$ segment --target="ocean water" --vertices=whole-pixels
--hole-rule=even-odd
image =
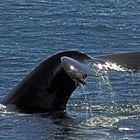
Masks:
[[[98,55],[134,51],[140,51],[140,0],[88,0],[84,1],[62,0],[57,1],[55,0],[1,0],[0,3],[0,100],[2,100],[17,84],[22,79],[36,66],[46,58],[58,52],[66,50],[74,50],[86,53],[93,57]],[[45,114],[23,114],[6,110],[1,107],[0,114],[0,140],[63,140],[61,139],[70,140],[121,140],[140,140],[140,73],[114,72],[110,72],[103,76],[94,78],[88,78],[87,83],[85,87],[80,87],[74,92],[69,100],[67,107],[67,113]]]

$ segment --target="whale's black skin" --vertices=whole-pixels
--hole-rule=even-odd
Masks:
[[[104,61],[107,61],[115,63],[124,67],[130,70],[135,72],[140,71],[140,52],[126,52],[128,53],[123,53],[113,54],[101,56],[95,57]]]
[[[67,56],[79,61],[79,62],[83,62],[91,58],[85,54],[73,51],[65,51],[52,56],[44,61],[38,66],[17,85],[10,94],[6,96],[2,102],[5,105],[13,104],[17,106],[16,107],[22,111],[30,113],[57,111],[65,110],[66,108],[66,104],[73,91],[75,90],[78,85],[73,81],[64,69],[61,64],[61,57],[66,56]]]

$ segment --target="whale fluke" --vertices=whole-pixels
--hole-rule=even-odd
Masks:
[[[78,85],[71,78],[67,73],[62,66],[61,61],[61,57],[65,56],[70,57],[80,62],[83,62],[91,58],[85,54],[74,51],[64,51],[66,52],[61,52],[50,57],[37,66],[34,70],[21,81],[12,91],[12,92],[5,97],[2,102],[5,105],[12,104],[16,105],[16,107],[22,111],[31,113],[34,112],[43,112],[52,111],[65,110],[66,108],[66,104],[73,91],[76,89]]]

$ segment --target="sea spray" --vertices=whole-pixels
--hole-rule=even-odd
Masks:
[[[81,85],[82,88],[84,93],[84,101],[86,112],[86,120],[90,117],[88,116],[93,117],[92,109],[90,104],[87,98],[87,92],[88,92],[85,87],[85,85]],[[90,116],[89,114],[90,112]]]
[[[126,104],[122,102],[123,104],[120,103],[120,99],[117,94],[117,90],[115,89],[114,88],[112,76],[115,76],[115,81],[117,80],[121,80],[123,81],[118,84],[124,83],[126,82],[122,80],[124,76],[120,77],[121,74],[125,75],[128,74],[127,79],[130,78],[130,74],[131,74],[132,82],[135,83],[135,75],[131,71],[123,69],[123,67],[119,66],[116,64],[107,63],[103,64],[92,63],[92,66],[91,63],[87,65],[89,65],[93,74],[88,75],[87,79],[86,80],[87,85],[79,83],[77,84],[81,85],[83,92],[83,94],[80,93],[80,97],[82,101],[71,105],[76,109],[80,109],[81,113],[82,116],[86,119],[80,123],[83,125],[89,126],[93,126],[114,127],[114,124],[118,123],[121,120],[128,119],[132,116],[136,117],[139,111],[139,105],[135,110],[131,104],[129,105],[131,106],[126,106]],[[88,84],[93,83],[92,89],[89,90]],[[119,77],[117,76],[119,73]],[[84,114],[81,110],[83,110]],[[124,115],[127,114],[128,116]]]
[[[108,72],[109,69],[105,67],[100,65],[92,65],[93,68],[98,78],[99,92],[98,96],[102,97],[103,101],[103,102],[101,100],[101,104],[95,106],[93,105],[88,106],[90,111],[87,113],[87,109],[85,114],[89,114],[90,113],[93,115],[88,115],[88,116],[92,116],[93,117],[91,117],[87,119],[81,122],[81,125],[93,127],[97,126],[106,127],[116,127],[116,125],[115,124],[122,120],[131,119],[139,119],[140,117],[139,113],[140,111],[140,106],[137,102],[136,105],[127,104],[118,102],[118,100],[116,100],[116,93],[113,87],[109,77],[110,76]],[[131,78],[132,83],[129,83],[133,85],[134,87],[136,82],[137,83],[135,78],[136,78],[135,74],[132,71],[126,70],[127,73],[126,72],[128,79],[127,77],[128,83]],[[111,67],[113,70],[121,72],[121,74],[125,75],[124,74],[125,69],[122,69],[122,67],[120,65],[117,69],[116,65],[112,65],[112,67]],[[105,114],[101,115],[93,114],[93,109],[97,108],[100,113],[101,111]],[[104,100],[105,96],[105,94],[109,95],[106,97],[111,97],[107,99],[109,100]],[[103,103],[105,104],[103,106],[102,102]],[[86,93],[84,90],[85,94],[86,94],[87,90]],[[115,68],[112,68],[114,66]],[[84,89],[85,91],[85,86]],[[120,130],[122,129],[121,127]],[[113,74],[114,76],[114,73]],[[136,90],[135,91],[136,93]],[[129,96],[129,93],[128,94]]]
[[[97,96],[103,97],[102,98],[105,105],[106,106],[110,106],[111,104],[111,108],[113,111],[113,113],[116,109],[117,111],[117,106],[118,106],[116,102],[115,101],[115,91],[113,89],[111,82],[109,78],[108,69],[107,67],[101,64],[97,65],[95,62],[92,66],[92,67],[95,77],[98,77],[98,83],[100,91],[98,92],[101,94]],[[110,124],[111,125],[112,125],[116,122],[118,122],[118,118],[113,118],[113,119],[106,117],[105,118],[107,119],[103,119],[99,117],[94,118],[95,114],[93,116],[92,108],[93,110],[94,106],[90,105],[88,101],[86,95],[87,97],[87,91],[85,89],[85,85],[82,85],[83,90],[85,97],[84,99],[86,107],[85,106],[86,112],[86,120],[81,123],[81,124],[85,124],[83,123],[86,122],[86,125],[90,125],[91,122],[91,125],[95,125],[100,124],[100,122],[104,125],[106,126]],[[107,99],[105,103],[104,101],[104,97],[105,93],[107,93],[109,98],[108,97],[108,101]],[[122,70],[119,66],[119,69],[117,70]],[[115,67],[117,66],[115,65],[114,65]],[[102,105],[102,100],[101,103]],[[106,112],[105,114],[107,115]],[[90,115],[90,120],[89,118]]]
[[[108,100],[105,102],[103,103],[108,104],[107,102],[111,102],[114,109],[115,107],[115,99],[114,101],[115,94],[113,90],[112,86],[110,82],[108,74],[106,70],[100,70],[95,66],[93,64],[92,71],[95,73],[92,75],[96,75],[94,77],[95,79],[95,77],[99,79],[98,81],[99,83],[99,87],[101,91],[99,91],[99,93],[103,94],[99,96],[102,97],[103,97],[104,93],[107,92],[110,97],[110,100]],[[89,102],[89,97],[87,97],[89,94],[87,90],[86,91],[86,86],[82,84],[81,83],[82,90],[83,88],[84,97],[84,101],[83,105],[84,105],[86,113],[86,120],[90,119],[88,118],[92,118],[97,114],[93,114],[96,112],[93,113],[93,110],[96,108],[100,109],[99,108],[99,106],[100,106],[99,104],[97,108],[97,104],[95,107],[92,103],[95,102],[91,99]],[[102,88],[102,87],[104,83],[105,89]],[[102,105],[102,101],[100,102]],[[102,98],[103,102],[104,100]],[[93,82],[93,77],[92,80]]]
[[[98,64],[94,63],[92,66],[96,74],[97,75],[99,76],[98,80],[98,84],[100,88],[99,94],[100,93],[105,96],[101,96],[104,98],[106,95],[108,99],[106,103],[104,104],[109,104],[107,103],[111,104],[114,109],[118,106],[117,105],[115,101],[115,90],[114,92],[112,84],[109,78],[109,75],[108,70],[109,70],[108,66],[104,65],[107,63],[103,64]],[[113,66],[116,67],[116,66],[117,65]],[[120,66],[119,69],[120,71]]]

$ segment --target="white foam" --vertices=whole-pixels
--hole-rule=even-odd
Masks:
[[[123,131],[132,131],[133,129],[133,128],[121,127],[117,129],[122,132]]]
[[[91,118],[82,122],[81,124],[87,126],[93,127],[97,126],[108,127],[113,127],[113,125],[121,120],[127,119],[129,118],[124,116],[112,117],[107,117],[103,116],[101,117],[97,117]]]
[[[110,70],[123,71],[130,71],[130,70],[123,67],[124,66],[119,65],[116,63],[108,62],[103,63],[105,64],[97,63],[92,64],[100,70],[109,70],[112,69]]]
[[[6,108],[6,106],[2,104],[0,104],[0,110],[2,110]]]

